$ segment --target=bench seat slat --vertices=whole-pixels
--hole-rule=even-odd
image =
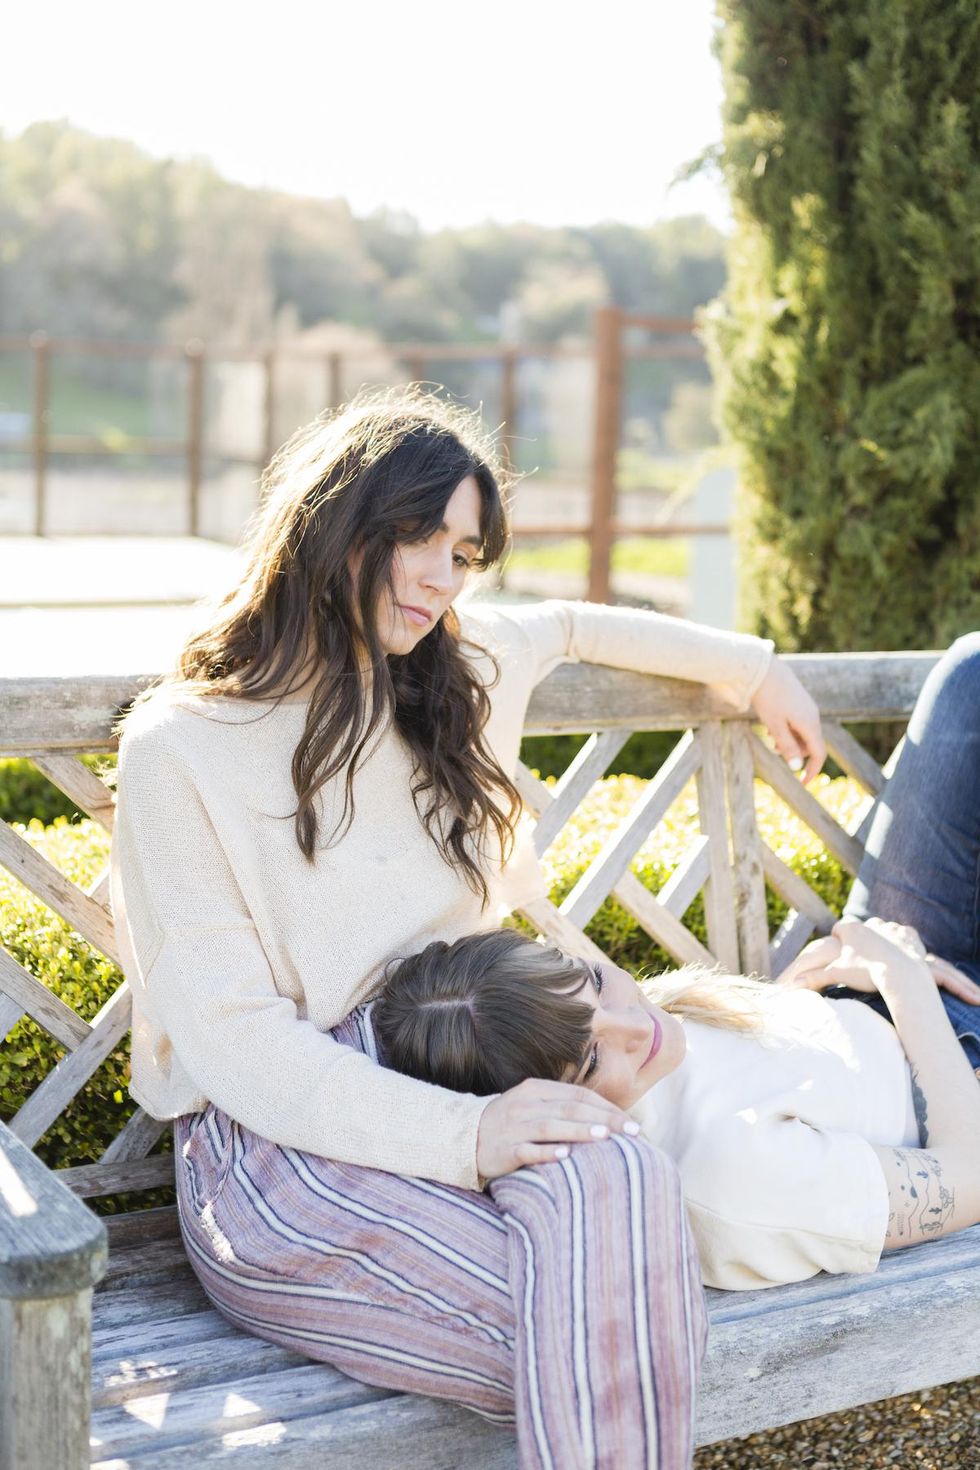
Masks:
[[[152,1239],[174,1238],[179,1236],[179,1219],[176,1205],[166,1205],[143,1210],[137,1210],[106,1217],[104,1221],[107,1229],[111,1250],[114,1251]]]
[[[168,1352],[180,1345],[188,1345],[201,1341],[241,1336],[241,1332],[204,1301],[203,1292],[199,1309],[171,1317],[155,1317],[149,1329],[144,1320],[128,1324],[108,1324],[104,1327],[95,1325],[93,1331],[93,1362],[107,1358],[115,1360],[128,1356],[137,1357],[149,1351]]]
[[[152,1323],[158,1318],[172,1318],[199,1311],[209,1304],[195,1277],[191,1274],[179,1280],[160,1283],[149,1290],[138,1287],[100,1293],[93,1300],[93,1330],[101,1332],[110,1327],[130,1326],[139,1323]]]
[[[138,1354],[113,1353],[93,1361],[92,1390],[92,1409],[121,1404],[143,1396],[220,1384],[234,1387],[238,1379],[251,1378],[309,1364],[309,1359],[265,1340],[235,1332],[222,1338],[205,1338],[192,1344],[181,1340],[166,1352],[150,1344]],[[337,1370],[321,1364],[323,1373],[341,1377]]]
[[[132,1289],[138,1284],[147,1284],[155,1280],[169,1279],[175,1281],[184,1278],[192,1269],[180,1237],[169,1237],[156,1240],[150,1239],[142,1244],[134,1244],[111,1251],[107,1273],[97,1288],[97,1296],[124,1289]]]
[[[92,1423],[92,1441],[102,1457],[139,1455],[143,1450],[171,1445],[194,1446],[203,1441],[261,1424],[286,1421],[336,1410],[390,1396],[390,1391],[365,1385],[316,1364],[308,1364],[229,1383],[210,1384],[175,1392],[163,1390],[94,1412]]]
[[[208,1470],[214,1466],[231,1466],[235,1470],[325,1470],[378,1470],[396,1464],[399,1470],[461,1470],[462,1466],[479,1465],[480,1470],[517,1470],[516,1446],[512,1433],[445,1401],[397,1395],[367,1403],[292,1420],[274,1420],[193,1445],[194,1470]],[[93,1457],[93,1470],[188,1470],[187,1443],[157,1450],[144,1450],[132,1465],[128,1458]]]

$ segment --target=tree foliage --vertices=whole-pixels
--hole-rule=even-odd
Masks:
[[[798,6],[779,0],[719,0],[720,44],[726,87],[723,160],[736,215],[726,298],[707,312],[710,347],[723,385],[723,417],[740,453],[743,614],[746,622],[790,648],[893,648],[939,646],[980,621],[980,9],[970,0],[818,0]]]
[[[0,332],[181,341],[191,337],[242,348],[267,346],[283,321],[303,329],[326,320],[375,329],[385,340],[472,341],[499,336],[504,308],[521,341],[549,342],[568,334],[591,335],[593,308],[606,301],[637,310],[689,314],[718,290],[724,277],[723,236],[698,217],[645,228],[604,224],[581,230],[495,223],[425,234],[410,215],[383,209],[356,219],[345,200],[301,198],[231,183],[204,161],[162,161],[149,157],[131,143],[95,137],[62,122],[33,124],[19,136],[0,139]]]

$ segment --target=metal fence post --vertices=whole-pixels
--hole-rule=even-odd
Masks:
[[[186,344],[185,351],[188,367],[188,426],[187,449],[188,489],[188,534],[195,537],[200,534],[200,494],[203,452],[204,360],[202,344],[195,340]]]
[[[274,448],[275,422],[275,353],[270,349],[264,354],[263,363],[264,371],[263,394],[263,470],[267,467],[272,457]]]
[[[50,343],[45,332],[37,332],[30,339],[33,352],[33,422],[32,445],[34,476],[34,534],[39,537],[45,535],[46,523],[46,489],[48,444]]]
[[[514,348],[504,348],[501,357],[501,409],[502,429],[501,448],[503,458],[508,467],[513,467],[515,457],[513,446],[517,431],[517,387],[516,380],[518,356]]]
[[[590,562],[588,596],[591,601],[606,602],[610,592],[610,569],[616,494],[616,464],[620,430],[623,378],[622,313],[617,307],[600,307],[595,315],[596,397],[591,496]]]

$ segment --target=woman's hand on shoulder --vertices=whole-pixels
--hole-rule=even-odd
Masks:
[[[477,1170],[482,1179],[491,1180],[528,1165],[551,1162],[568,1156],[570,1144],[608,1138],[614,1132],[639,1133],[639,1125],[624,1112],[597,1093],[581,1086],[537,1079],[528,1079],[492,1100],[484,1110],[479,1125],[477,1145]]]
[[[817,705],[790,667],[775,655],[767,672],[753,697],[753,707],[772,738],[778,753],[795,768],[803,766],[802,780],[807,783],[817,775],[824,763],[827,752]]]

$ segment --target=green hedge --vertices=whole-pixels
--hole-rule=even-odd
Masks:
[[[120,983],[119,971],[10,876],[0,870],[0,942],[20,963],[85,1018],[90,1021]],[[129,1072],[128,1047],[124,1040],[38,1144],[37,1153],[54,1168],[96,1161],[134,1109],[127,1092]],[[567,894],[615,826],[640,795],[644,782],[633,775],[606,779],[595,788],[544,860],[554,901],[558,902]],[[849,885],[848,875],[768,788],[759,788],[759,820],[763,837],[794,870],[806,878],[834,911],[840,913]],[[9,1120],[63,1055],[63,1049],[29,1018],[16,1025],[0,1050],[0,1116]],[[63,815],[46,827],[36,820],[25,829],[28,840],[73,881],[87,885],[102,871],[108,856],[109,836],[88,818],[72,824]],[[631,868],[654,892],[664,884],[697,831],[696,800],[692,784],[638,854]],[[606,901],[586,930],[614,960],[635,971],[669,968],[673,962],[616,902]],[[852,781],[818,777],[813,789],[839,820],[851,819],[862,797]],[[700,937],[705,938],[703,905],[699,896],[688,911],[687,922]],[[785,915],[785,906],[770,894],[769,913],[773,930]]]
[[[633,734],[621,751],[610,764],[604,775],[613,775],[626,772],[648,779],[656,775],[674,747],[678,738],[678,732],[651,731]],[[559,777],[589,737],[585,735],[551,735],[525,738],[521,746],[521,760],[543,777]]]
[[[5,871],[0,868],[0,943],[16,960],[89,1023],[118,987],[122,976],[115,965],[96,951],[73,929]],[[53,1168],[96,1162],[136,1108],[127,1091],[130,1072],[128,1038],[123,1039],[39,1142],[35,1152]],[[0,1048],[0,1116],[6,1121],[17,1111],[66,1050],[29,1017],[15,1025]],[[86,887],[102,872],[108,859],[109,835],[87,817],[74,823],[61,814],[47,827],[35,819],[22,829],[29,842],[71,880]],[[172,1192],[162,1190],[138,1197],[145,1205],[168,1202]],[[125,1206],[125,1195],[103,1202],[106,1213]],[[169,1131],[160,1146],[170,1148]]]
[[[9,758],[0,760],[0,821],[21,823],[25,825],[36,819],[46,825],[55,822],[58,817],[64,816],[70,821],[78,821],[83,815],[69,798],[42,775],[29,760]],[[82,756],[81,761],[92,770],[101,773],[115,768],[116,756]]]

